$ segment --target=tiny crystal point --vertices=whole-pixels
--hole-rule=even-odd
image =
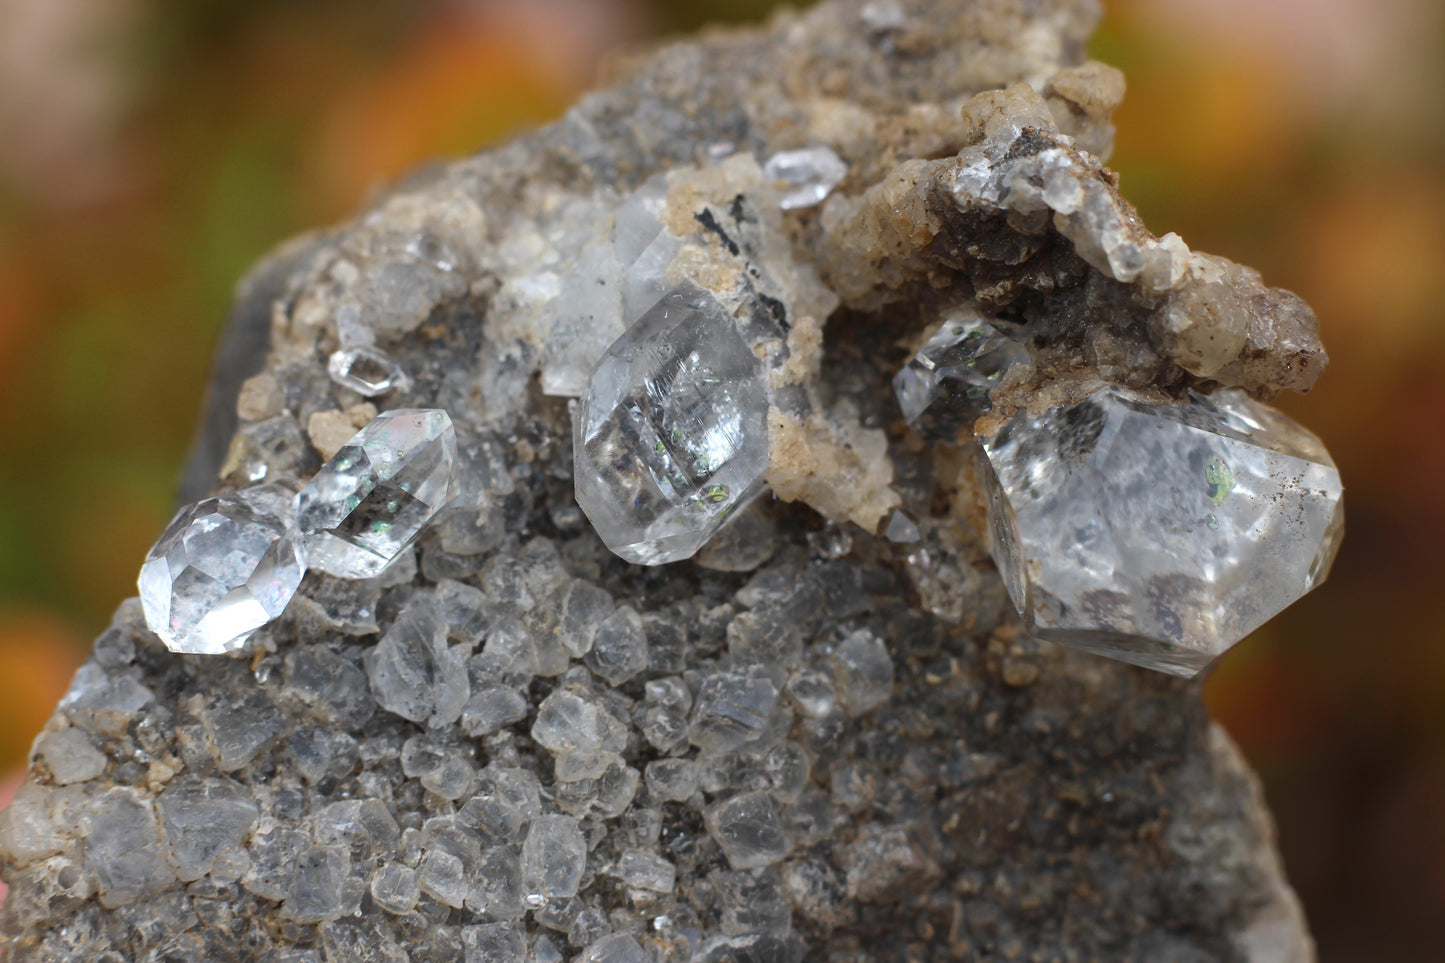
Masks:
[[[847,164],[830,148],[823,146],[805,148],[778,152],[769,157],[763,167],[764,177],[774,183],[780,193],[779,206],[786,211],[818,206],[847,175]]]
[[[336,383],[355,391],[365,397],[375,397],[398,387],[404,378],[402,371],[387,355],[371,346],[339,349],[328,358],[328,376]]]
[[[455,432],[450,417],[441,409],[398,409],[382,413],[337,452],[297,497],[297,525],[305,536],[309,561],[313,568],[344,578],[367,578],[377,576],[416,538],[426,524],[456,495],[459,485]]]
[[[1319,440],[1283,415],[1234,389],[1195,395],[1175,404],[1149,404],[1118,389],[1102,388],[1082,402],[1010,417],[994,436],[982,440],[981,478],[987,493],[992,554],[1028,633],[1160,671],[1189,677],[1323,580],[1343,533],[1342,488],[1338,472]]]
[[[609,549],[623,558],[639,564],[660,564],[691,557],[735,511],[761,491],[769,455],[766,421],[767,401],[761,364],[741,336],[733,320],[710,293],[689,282],[672,290],[611,346],[592,374],[588,389],[573,414],[576,499]]]
[[[990,390],[999,384],[1010,367],[1030,361],[1027,349],[981,316],[971,313],[959,313],[945,320],[931,335],[916,356],[894,378],[895,393],[907,423],[930,441],[953,441],[961,428],[971,428],[974,421],[991,407]]]
[[[206,499],[181,509],[147,556],[138,581],[146,623],[175,653],[218,654],[239,648],[254,631],[282,613],[294,594],[307,567],[302,541],[289,529],[290,493],[275,486],[259,486]]]

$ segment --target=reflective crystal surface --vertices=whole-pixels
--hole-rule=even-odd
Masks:
[[[173,652],[218,654],[239,648],[250,634],[280,614],[292,598],[306,570],[306,557],[299,538],[288,532],[291,494],[275,486],[260,486],[207,499],[182,509],[147,555],[138,582],[146,622]]]
[[[1025,346],[1009,337],[984,318],[972,313],[960,313],[948,319],[932,334],[919,352],[894,378],[894,390],[905,418],[912,427],[929,440],[952,442],[960,428],[970,427],[977,418],[991,407],[989,391],[998,384],[1010,366],[1030,360]]]
[[[329,377],[336,383],[353,390],[366,397],[378,396],[400,385],[405,377],[398,365],[382,352],[372,347],[357,347],[338,350],[330,355],[327,368]]]
[[[1191,675],[1324,579],[1343,532],[1342,488],[1338,472],[1318,439],[1280,413],[1236,390],[1197,395],[1175,405],[1152,405],[1106,387],[1080,403],[1052,409],[1036,416],[1016,414],[982,446],[981,475],[988,494],[992,553],[1028,631],[1036,636],[1180,676]]]
[[[576,499],[609,549],[623,558],[641,564],[660,564],[690,557],[730,515],[760,491],[768,462],[767,403],[761,366],[729,316],[709,293],[690,283],[674,288],[606,351],[573,415]]]
[[[450,417],[441,409],[398,409],[382,413],[337,452],[297,497],[297,524],[305,536],[310,565],[322,571],[345,578],[365,578],[377,575],[411,543],[430,519],[456,494],[459,486],[455,434]]]
[[[780,193],[779,206],[785,210],[802,209],[819,205],[847,174],[847,165],[830,147],[816,146],[807,148],[777,152],[768,158],[763,167],[763,176],[774,183]]]

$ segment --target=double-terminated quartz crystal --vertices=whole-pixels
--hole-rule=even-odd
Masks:
[[[146,621],[173,652],[217,654],[240,648],[250,634],[280,614],[294,594],[307,568],[302,540],[290,527],[292,493],[274,486],[259,486],[206,499],[181,510],[146,557],[138,581]]]
[[[1033,635],[1154,669],[1189,677],[1325,578],[1343,530],[1342,488],[1337,470],[1317,438],[1281,414],[1233,389],[1172,404],[1149,404],[1118,389],[1102,388],[1080,403],[1053,408],[1039,415],[1016,414],[982,444],[981,475],[988,494],[992,552],[1026,628]]]
[[[297,525],[305,534],[311,567],[344,578],[367,578],[377,575],[411,543],[430,519],[458,492],[456,435],[449,415],[441,409],[396,409],[380,414],[335,454],[297,497]]]
[[[652,565],[689,558],[729,516],[761,490],[769,458],[764,370],[730,317],[710,293],[687,282],[669,292],[610,347],[594,371],[586,394],[579,402],[573,418],[576,499],[609,549],[628,561]]]
[[[894,377],[894,389],[907,423],[928,440],[953,442],[960,428],[971,427],[974,421],[991,407],[989,393],[1012,365],[1030,361],[1025,345],[1001,332],[994,324],[973,312],[960,312],[942,322],[915,357]]]

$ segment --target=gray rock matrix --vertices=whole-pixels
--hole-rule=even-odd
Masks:
[[[379,408],[444,407],[454,419],[466,472],[462,496],[397,564],[372,580],[344,581],[312,572],[285,614],[232,656],[175,656],[145,629],[138,602],[124,603],[36,744],[30,777],[0,821],[0,861],[11,888],[0,915],[6,961],[608,963],[988,960],[1309,963],[1314,951],[1279,867],[1255,782],[1187,683],[1021,637],[981,543],[977,492],[965,446],[926,445],[903,424],[889,382],[940,318],[965,303],[1029,327],[1032,362],[995,393],[995,411],[1062,401],[1103,381],[1169,394],[1216,382],[1266,396],[1309,386],[1325,364],[1308,308],[1248,270],[1147,233],[1103,167],[1123,80],[1082,53],[1098,12],[1087,0],[835,0],[752,32],[716,33],[618,65],[619,78],[553,125],[499,149],[417,175],[350,224],[288,245],[242,285],[211,412],[188,483],[191,497],[263,479],[297,486]],[[689,562],[643,569],[608,554],[573,501],[569,403],[539,390],[551,334],[570,331],[590,242],[615,230],[628,197],[665,174],[664,222],[676,238],[666,280],[686,278],[760,308],[749,340],[769,341],[771,491]],[[831,146],[849,173],[821,206],[783,211],[759,164],[774,151]],[[370,343],[396,361],[405,377],[371,401],[327,377],[330,354]],[[922,540],[902,544],[872,535],[895,510],[915,518]]]

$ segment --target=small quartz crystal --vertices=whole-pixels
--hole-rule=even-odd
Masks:
[[[930,441],[953,442],[960,428],[971,428],[974,421],[991,407],[989,391],[998,384],[1011,365],[1029,362],[1027,349],[981,316],[965,312],[951,317],[936,329],[915,357],[895,376],[894,386],[900,407],[909,425]]]
[[[217,654],[240,648],[250,634],[281,614],[294,594],[307,568],[306,555],[300,539],[289,530],[290,492],[268,485],[223,494],[181,509],[148,555],[140,571],[139,588],[146,622],[173,652]]]
[[[365,397],[374,397],[388,392],[402,383],[404,376],[399,366],[383,353],[373,347],[359,347],[339,350],[330,355],[327,368],[329,376],[335,383],[351,389]]]
[[[831,149],[824,145],[778,152],[769,157],[763,166],[763,176],[774,183],[780,193],[779,206],[785,210],[803,209],[819,205],[845,177],[848,170],[847,164]]]
[[[429,520],[455,496],[459,486],[456,443],[451,418],[441,409],[397,409],[382,413],[342,447],[297,496],[297,523],[306,540],[308,556],[313,567],[344,578],[368,578],[378,575],[413,541]]]
[[[737,510],[761,490],[769,456],[765,383],[761,365],[741,336],[733,320],[711,294],[689,282],[673,290],[608,349],[573,415],[576,499],[609,549],[630,562],[653,565],[689,558]]]
[[[1319,440],[1283,415],[1234,389],[1195,395],[1175,404],[1150,404],[1118,389],[1102,388],[1082,402],[1010,417],[982,446],[981,476],[988,495],[992,553],[1027,630],[1036,636],[1177,675],[1189,677],[1324,579],[1344,530],[1340,475]]]

